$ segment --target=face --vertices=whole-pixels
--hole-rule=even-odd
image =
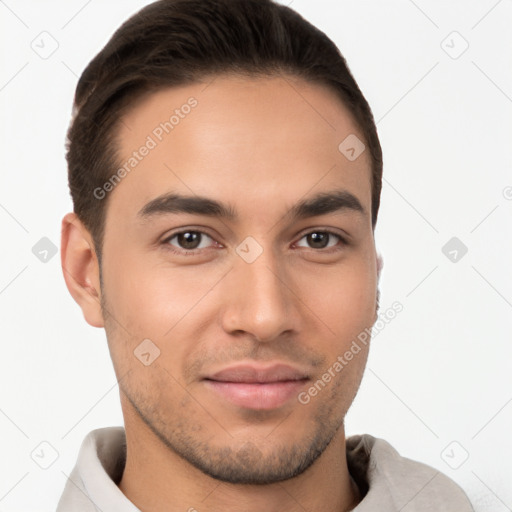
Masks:
[[[120,387],[123,409],[127,428],[149,428],[170,450],[214,478],[236,483],[271,483],[303,473],[343,430],[343,419],[359,387],[367,356],[366,345],[340,370],[336,364],[360,333],[374,324],[376,310],[377,278],[375,247],[371,222],[370,158],[366,150],[354,160],[337,148],[349,136],[363,137],[347,110],[329,89],[290,77],[247,78],[220,75],[210,82],[163,90],[143,98],[124,116],[118,139],[121,166],[127,164],[109,190],[102,260],[102,309],[109,346]]]

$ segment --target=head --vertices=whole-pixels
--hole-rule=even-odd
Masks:
[[[150,432],[168,449],[212,477],[236,483],[267,483],[287,479],[308,469],[342,429],[344,417],[358,390],[369,348],[366,343],[340,371],[335,363],[376,320],[379,266],[373,238],[381,192],[382,154],[371,110],[334,43],[290,8],[265,0],[162,0],[146,7],[122,25],[82,74],[76,90],[73,119],[68,134],[69,183],[75,211],[63,221],[62,261],[67,285],[91,326],[104,327],[120,389],[126,427]],[[271,392],[273,399],[225,390],[222,375],[238,364],[252,367],[238,372],[292,372],[295,381]],[[316,385],[307,403],[298,397]]]

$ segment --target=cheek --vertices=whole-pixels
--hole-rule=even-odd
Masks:
[[[331,332],[335,333],[338,339],[340,335],[346,340],[347,336],[354,336],[373,324],[375,314],[377,286],[375,274],[370,264],[363,261],[356,264],[348,262],[337,267],[326,267],[312,275],[302,271],[296,285],[300,291],[300,297],[317,317],[324,322]]]
[[[121,376],[130,371],[130,381],[144,383],[165,391],[169,386],[169,379],[182,382],[185,364],[193,358],[204,330],[215,324],[216,306],[217,301],[213,300],[211,293],[226,271],[221,269],[199,271],[194,265],[178,268],[162,264],[152,264],[142,258],[132,258],[112,267],[105,287],[109,310],[116,320],[105,324],[112,357],[117,373]],[[148,338],[154,344],[159,357],[149,367],[145,367],[135,356],[141,343]]]
[[[109,301],[115,308],[116,313],[137,331],[147,337],[154,336],[158,338],[162,337],[186,316],[193,315],[196,306],[213,288],[222,276],[222,272],[218,269],[208,270],[192,265],[179,268],[165,263],[155,263],[148,258],[141,255],[130,259],[126,258],[110,266],[106,288]]]

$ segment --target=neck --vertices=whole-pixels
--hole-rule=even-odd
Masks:
[[[133,410],[129,412],[125,410],[127,453],[126,464],[119,488],[132,503],[144,512],[226,512],[240,510],[251,512],[267,511],[274,512],[285,510],[292,512],[303,512],[307,510],[326,510],[343,512],[352,510],[361,499],[357,486],[351,477],[347,467],[344,430],[342,426],[327,448],[311,467],[297,477],[281,482],[265,485],[238,485],[219,481],[203,473],[171,450],[147,427]]]

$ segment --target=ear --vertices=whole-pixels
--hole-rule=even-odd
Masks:
[[[62,221],[61,238],[61,264],[66,285],[71,295],[81,308],[85,319],[93,327],[104,327],[104,323],[100,305],[101,297],[99,273],[99,265],[92,237],[89,232],[78,218],[75,213],[67,213]]]
[[[381,254],[379,252],[377,255],[377,277],[378,281],[380,281],[380,277],[383,265],[383,259]]]
[[[380,302],[380,292],[379,285],[381,273],[383,265],[383,259],[381,254],[377,253],[376,261],[377,277],[377,291],[376,302],[375,317],[374,322],[376,322],[378,318],[378,313],[380,305],[379,300]]]

